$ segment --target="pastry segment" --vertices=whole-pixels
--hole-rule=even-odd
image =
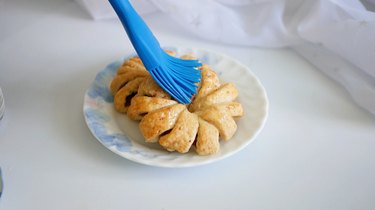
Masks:
[[[199,125],[196,143],[195,146],[195,151],[200,155],[211,155],[217,153],[220,149],[219,136],[219,132],[217,128],[213,125],[207,122],[200,118],[199,119]]]
[[[229,140],[234,134],[237,129],[237,126],[234,120],[229,113],[225,112],[224,112],[217,107],[216,106],[212,106],[202,111],[196,113],[200,116],[200,117],[216,127],[219,131],[219,135],[222,139],[227,140]]]
[[[142,133],[147,143],[148,142],[156,142],[158,141],[158,137],[163,133],[171,129],[172,129],[175,124],[180,113],[181,112],[187,108],[183,105],[181,104],[178,104],[167,107],[165,107],[161,109],[151,112],[144,116],[140,122],[139,126]]]
[[[203,109],[215,104],[230,102],[236,99],[238,95],[238,91],[232,83],[226,83],[215,90],[211,92],[204,97],[196,99],[196,101],[190,105],[190,110],[194,111]]]
[[[146,71],[130,71],[119,75],[114,78],[111,83],[110,88],[112,95],[115,95],[118,90],[129,82],[133,80],[138,77],[144,77],[150,74]]]
[[[231,101],[233,102],[229,102],[218,104],[212,105],[215,106],[222,112],[225,112],[232,116],[234,119],[239,118],[243,116],[244,115],[244,111],[242,105],[238,102],[237,102]]]
[[[147,71],[143,64],[142,63],[141,59],[137,57],[134,57],[130,59],[125,61],[122,66],[118,69],[117,74],[122,74],[126,72],[133,71]]]
[[[190,148],[193,143],[197,133],[199,124],[198,123],[198,117],[195,113],[190,113],[187,109],[183,110],[178,119],[171,132],[159,138],[159,144],[169,151],[177,151],[181,153],[185,153],[189,151]]]
[[[148,75],[140,86],[138,91],[138,95],[149,96],[151,97],[162,98],[170,99],[171,98],[169,94],[162,89],[153,79],[151,76],[152,75]]]
[[[177,102],[173,100],[161,98],[145,96],[134,96],[131,102],[131,105],[127,111],[127,116],[133,120],[141,120],[143,116],[144,116],[150,112],[172,105],[177,104]]]
[[[127,112],[127,110],[131,103],[131,98],[137,93],[139,85],[143,81],[143,77],[139,77],[135,79],[130,81],[115,94],[114,101],[115,108],[118,112],[125,113]]]

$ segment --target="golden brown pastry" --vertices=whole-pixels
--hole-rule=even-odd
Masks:
[[[136,71],[134,70],[143,71],[147,71],[142,63],[141,59],[138,57],[133,57],[128,60],[127,59],[119,69],[117,73],[118,74],[122,74],[129,71]]]
[[[154,111],[149,113],[143,117],[139,125],[141,131],[144,137],[147,142],[156,142],[158,141],[158,137],[168,130],[172,129],[175,124],[180,113],[186,108],[184,105],[180,104],[176,104],[174,105],[165,107]]]
[[[145,77],[145,81],[141,84],[138,90],[138,94],[136,95],[148,96],[158,98],[164,98],[169,99],[171,98],[169,94],[162,89],[153,79],[151,76],[152,75],[149,75]]]
[[[186,109],[184,109],[179,116],[171,132],[160,137],[159,144],[169,151],[177,151],[181,153],[185,153],[188,152],[196,137],[199,125],[198,122],[198,117],[195,113],[191,113]]]
[[[140,120],[147,114],[152,111],[160,109],[164,107],[172,105],[177,104],[177,101],[168,99],[154,97],[144,96],[134,96],[131,102],[131,105],[127,111],[127,116],[133,120]]]
[[[238,96],[238,91],[233,83],[227,83],[221,84],[218,75],[208,65],[204,64],[199,68],[202,76],[201,81],[198,85],[198,90],[191,103],[186,105],[179,103],[171,98],[153,79],[147,71],[138,57],[134,57],[125,61],[118,71],[111,83],[110,89],[114,97],[114,106],[117,111],[122,113],[126,113],[130,119],[140,121],[139,126],[141,132],[146,142],[157,142],[164,148],[169,151],[176,151],[180,153],[185,153],[194,148],[197,154],[202,155],[211,155],[220,152],[220,139],[226,140],[230,140],[236,132],[237,128],[236,120],[243,116],[244,112],[241,104],[235,101]],[[185,55],[181,59],[195,59],[193,56]],[[174,55],[174,52],[168,51],[169,55]]]
[[[190,106],[191,108],[192,109],[199,100],[215,90],[220,86],[220,84],[218,76],[208,65],[204,64],[200,67],[202,79],[201,80],[199,90],[196,95],[194,101],[192,101]]]
[[[197,139],[195,147],[196,152],[200,155],[207,155],[214,154],[218,152],[220,148],[219,137],[219,132],[217,128],[213,125],[207,122],[200,118],[199,119],[199,126],[197,135]]]
[[[112,95],[114,95],[123,87],[129,82],[139,77],[145,77],[149,75],[150,74],[146,71],[140,71],[136,70],[134,71],[130,71],[123,73],[119,74],[115,77],[111,83],[110,90],[111,88]]]
[[[122,113],[126,113],[127,110],[130,105],[130,99],[137,93],[139,86],[144,79],[143,77],[139,77],[132,80],[130,81],[125,85],[118,91],[117,91],[115,95],[114,100],[115,109],[120,112]]]
[[[225,140],[229,140],[234,134],[237,129],[237,126],[234,120],[230,114],[230,113],[224,111],[220,109],[216,106],[211,106],[206,109],[197,112],[198,115],[203,119],[213,125],[218,129],[220,137]]]
[[[195,111],[204,109],[212,105],[230,102],[236,99],[238,95],[238,91],[232,83],[227,83],[212,91],[203,97],[196,98],[192,104],[191,103],[190,109],[191,111]]]

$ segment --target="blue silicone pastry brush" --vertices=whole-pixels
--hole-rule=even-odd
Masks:
[[[161,48],[159,43],[151,31],[142,19],[137,13],[131,5],[128,0],[108,0],[114,9],[123,25],[131,42],[142,62],[153,78],[159,85],[175,99],[181,103],[187,104],[191,102],[191,98],[197,91],[197,84],[201,78],[200,70],[196,69],[202,64],[196,60],[185,60],[174,57],[168,54]]]

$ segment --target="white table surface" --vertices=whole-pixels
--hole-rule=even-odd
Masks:
[[[211,49],[234,57],[249,67],[258,76],[267,91],[270,103],[268,120],[264,128],[255,141],[240,152],[224,160],[211,164],[192,168],[170,169],[147,166],[129,161],[111,152],[100,144],[91,134],[84,121],[82,110],[84,93],[97,73],[109,63],[132,52],[132,48],[118,20],[94,21],[73,1],[63,0],[48,1],[0,0],[0,84],[5,96],[6,110],[4,118],[0,123],[0,166],[3,172],[5,187],[0,203],[0,210],[39,210],[43,209],[66,210],[88,209],[92,210],[143,209],[175,210],[190,209],[375,209],[375,117],[357,106],[341,86],[336,84],[295,53],[287,49],[263,49],[223,45],[200,39],[192,35],[176,23],[159,14],[152,14],[145,18],[162,44],[172,46],[194,46]]]

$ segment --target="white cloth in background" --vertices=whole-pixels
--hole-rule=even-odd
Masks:
[[[187,1],[165,0],[136,0],[132,2],[135,8],[142,14],[154,11],[160,11],[167,14],[189,30],[202,38],[229,44],[263,47],[290,47],[294,49],[324,73],[344,86],[358,104],[375,115],[375,13],[366,9],[360,1],[356,0],[191,0]],[[375,8],[375,0],[367,0],[365,3],[368,8]],[[103,5],[111,14],[106,17],[116,17],[109,5]],[[107,1],[97,0],[103,2]]]

